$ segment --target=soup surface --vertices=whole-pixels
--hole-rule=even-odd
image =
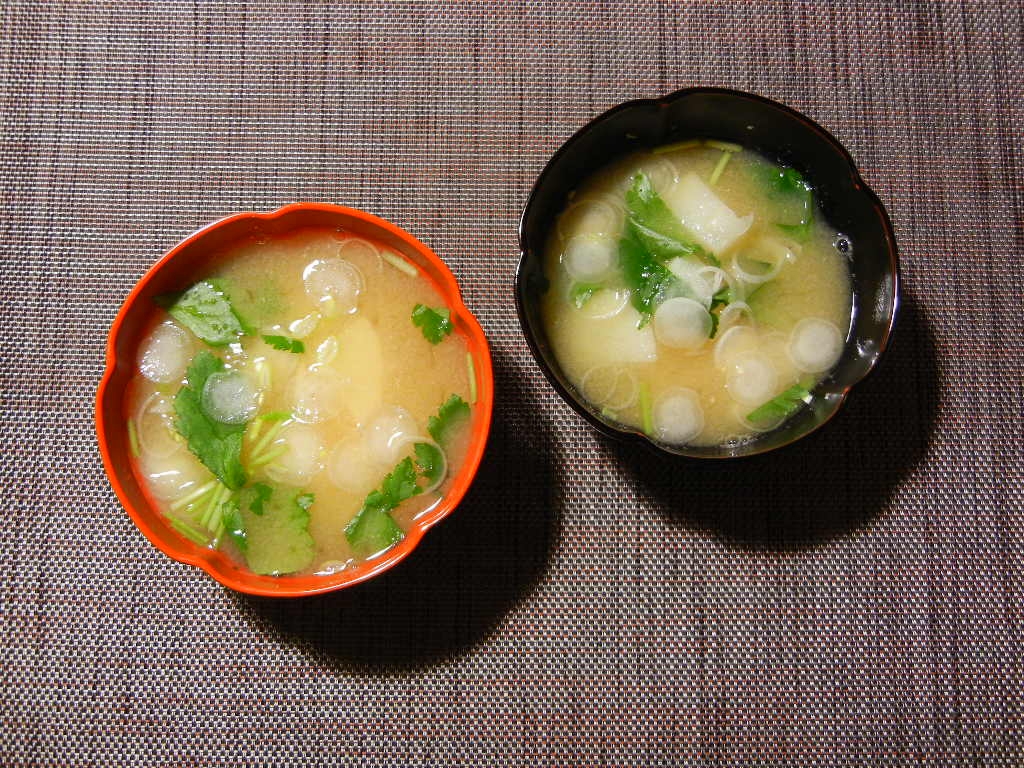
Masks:
[[[666,444],[713,445],[737,443],[774,428],[812,398],[811,390],[838,362],[849,330],[852,299],[848,260],[853,245],[824,220],[812,189],[795,169],[783,167],[750,150],[719,141],[690,141],[631,155],[596,173],[574,192],[547,244],[544,270],[550,286],[543,299],[542,315],[554,353],[573,386],[607,421],[635,428]]]
[[[247,242],[212,261],[211,273],[180,294],[160,298],[138,356],[137,372],[127,395],[128,430],[135,471],[157,507],[181,534],[204,546],[224,549],[259,574],[329,573],[377,556],[401,540],[414,520],[438,504],[464,460],[475,393],[472,360],[437,291],[415,266],[378,243],[332,230],[314,229],[275,239]]]

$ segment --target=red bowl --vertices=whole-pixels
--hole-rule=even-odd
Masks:
[[[217,221],[194,233],[166,253],[138,282],[117,314],[108,337],[106,367],[97,391],[96,422],[99,447],[112,488],[137,527],[156,547],[174,559],[203,569],[221,584],[239,592],[263,596],[300,597],[337,590],[366,580],[396,565],[414,549],[429,528],[452,513],[469,488],[485,450],[493,407],[493,372],[488,344],[480,325],[463,303],[454,275],[432,250],[402,229],[376,216],[354,209],[328,204],[296,203],[269,213],[239,213]],[[153,310],[153,297],[176,290],[195,280],[214,253],[251,236],[273,237],[310,227],[336,228],[380,242],[408,259],[432,282],[450,308],[454,330],[465,340],[475,368],[477,396],[471,427],[471,439],[465,462],[442,500],[430,513],[415,521],[403,540],[382,556],[327,576],[268,576],[254,574],[222,552],[197,545],[177,533],[155,507],[132,470],[126,424],[125,393],[134,373],[137,352]]]

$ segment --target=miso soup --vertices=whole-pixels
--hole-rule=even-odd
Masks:
[[[701,446],[735,444],[777,427],[812,398],[812,389],[839,361],[850,326],[852,298],[848,259],[854,245],[824,219],[812,188],[797,171],[736,145],[715,141],[690,141],[630,155],[595,173],[573,192],[545,248],[544,267],[549,284],[541,309],[548,337],[561,368],[582,397],[608,422],[634,428],[665,444]]]
[[[137,370],[128,394],[128,434],[136,472],[151,500],[178,532],[200,545],[223,549],[258,574],[329,573],[380,555],[401,540],[414,520],[438,504],[464,461],[475,394],[472,360],[437,290],[415,266],[377,242],[332,230],[312,229],[275,239],[249,241],[211,260],[211,271],[178,294],[160,297],[139,352]]]

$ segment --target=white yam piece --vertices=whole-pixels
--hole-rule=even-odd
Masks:
[[[379,334],[371,321],[365,317],[357,315],[349,319],[338,334],[337,349],[329,369],[336,371],[341,381],[343,404],[356,424],[364,424],[381,408],[384,383],[384,354]]]
[[[753,221],[753,213],[743,217],[737,216],[696,173],[691,172],[683,176],[678,183],[666,189],[663,193],[664,200],[686,228],[702,246],[713,253],[722,254],[747,232]]]

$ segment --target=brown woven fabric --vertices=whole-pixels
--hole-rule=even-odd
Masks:
[[[721,3],[439,4],[39,2],[7,1],[0,30],[0,349],[0,681],[0,765],[930,765],[1020,765],[1021,760],[1022,463],[1022,156],[1024,23],[1020,3]],[[269,210],[296,199],[340,202],[384,215],[431,244],[452,266],[494,346],[498,393],[495,429],[485,464],[467,502],[402,565],[377,581],[324,599],[272,603],[241,597],[155,551],[133,527],[106,483],[95,444],[92,407],[108,325],[132,285],[165,249],[205,222],[238,210]],[[622,100],[712,83],[756,91],[807,112],[845,143],[893,216],[905,280],[903,312],[892,352],[828,430],[776,456],[739,464],[666,466],[594,435],[549,389],[527,351],[511,302],[518,214],[545,159],[589,117]]]

